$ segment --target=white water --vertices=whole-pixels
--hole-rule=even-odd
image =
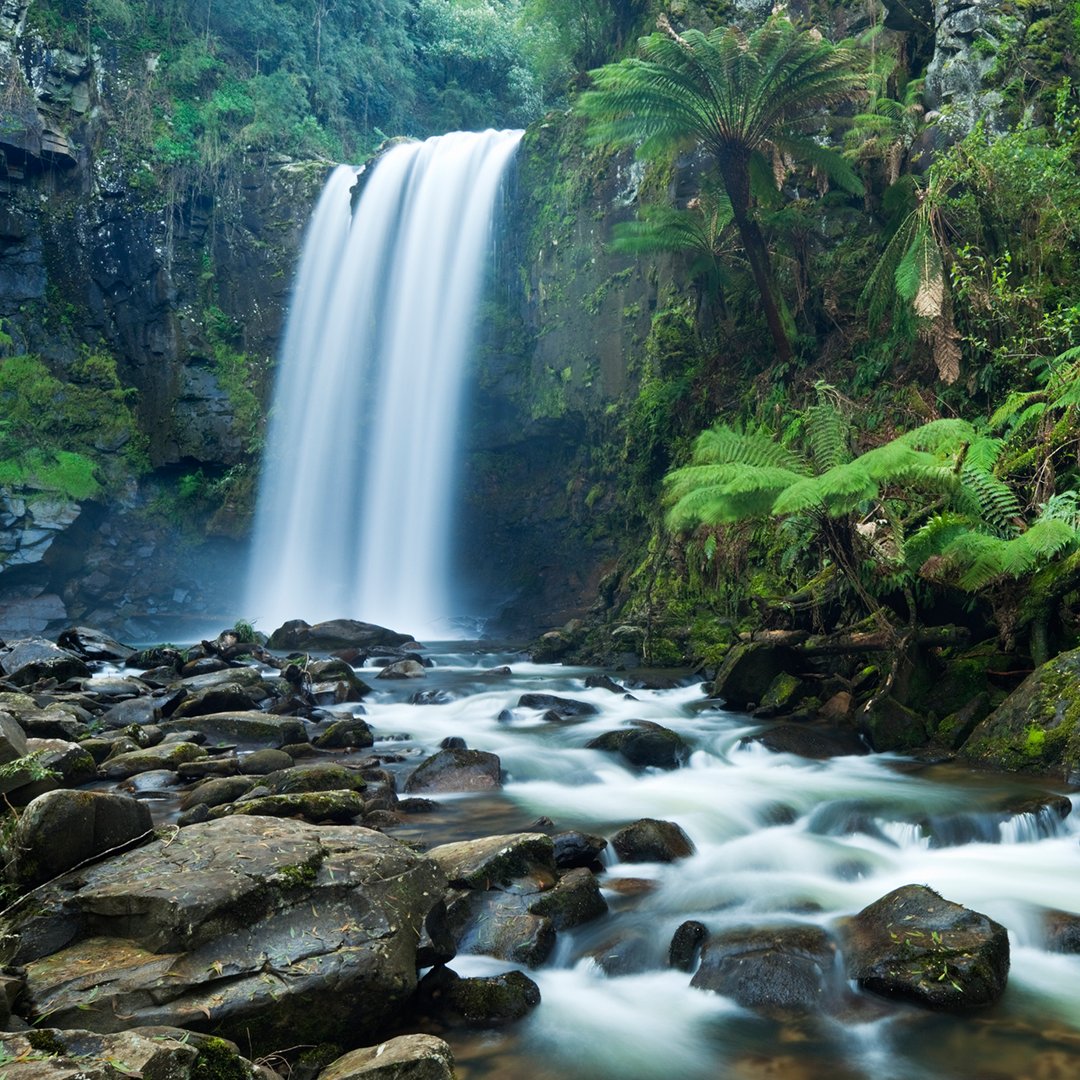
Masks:
[[[636,897],[608,891],[611,915],[561,935],[553,959],[531,975],[541,987],[543,1003],[515,1032],[474,1040],[452,1033],[462,1080],[509,1076],[519,1080],[713,1080],[717,1077],[798,1080],[1080,1077],[1080,956],[1053,955],[1043,949],[1042,913],[1049,907],[1080,914],[1080,821],[1005,814],[1000,807],[1040,787],[1031,781],[948,768],[914,769],[896,756],[848,757],[819,762],[740,745],[756,727],[747,716],[706,708],[700,688],[635,692],[636,702],[583,684],[583,673],[493,656],[444,655],[422,684],[458,695],[450,704],[419,707],[405,701],[415,687],[381,688],[366,700],[369,721],[378,734],[407,731],[412,739],[375,746],[404,752],[414,764],[447,736],[463,736],[471,747],[499,753],[507,782],[501,796],[440,796],[445,809],[436,822],[423,815],[408,822],[424,844],[526,828],[539,815],[608,836],[622,824],[643,816],[678,821],[697,846],[694,857],[669,865],[608,863],[602,883],[622,877],[653,879],[654,891]],[[960,1017],[944,1016],[854,993],[851,1011],[786,1024],[762,1018],[726,999],[689,986],[690,976],[666,968],[667,949],[675,929],[686,919],[700,919],[711,931],[804,922],[835,931],[837,921],[907,883],[924,884],[1003,923],[1011,932],[1012,966],[1006,997],[994,1009]],[[587,740],[633,719],[650,719],[678,731],[696,748],[687,767],[671,772],[630,770],[615,756],[584,748]],[[601,713],[577,724],[553,725],[515,704],[520,693],[536,690],[566,694],[595,704]],[[460,956],[450,966],[465,976],[514,966],[488,958]],[[626,959],[620,975],[606,975],[591,957],[614,952]],[[954,842],[974,820],[982,827],[976,842]],[[514,674],[506,679],[481,670],[509,660]]]
[[[499,186],[522,133],[456,133],[393,148],[378,160],[353,213],[350,204],[358,170],[342,165],[331,174],[308,228],[283,344],[258,504],[246,614],[268,630],[294,617],[313,622],[349,616],[422,635],[438,622],[459,614],[449,564],[462,398],[482,282],[490,262],[492,224]]]

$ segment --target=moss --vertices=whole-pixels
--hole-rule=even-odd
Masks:
[[[231,1044],[222,1039],[211,1037],[202,1042],[191,1072],[192,1080],[251,1080],[251,1069]]]
[[[47,1029],[30,1029],[25,1034],[26,1039],[35,1050],[51,1055],[61,1056],[68,1054],[68,1048],[61,1040],[55,1030]]]

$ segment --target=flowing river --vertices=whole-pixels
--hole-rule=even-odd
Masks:
[[[1009,815],[999,809],[1013,799],[1064,789],[948,765],[924,766],[892,754],[810,761],[742,742],[763,725],[709,703],[699,683],[663,690],[633,689],[633,699],[583,685],[587,670],[532,664],[518,655],[437,650],[422,690],[444,690],[452,700],[440,705],[408,705],[417,683],[380,688],[365,703],[378,750],[404,753],[403,774],[450,735],[500,756],[506,784],[499,794],[441,796],[442,811],[410,819],[397,836],[427,845],[528,828],[538,817],[603,835],[643,816],[679,822],[698,849],[694,856],[672,864],[620,865],[609,858],[603,882],[611,914],[560,936],[555,957],[535,973],[544,1001],[528,1020],[508,1033],[463,1038],[452,1033],[461,1076],[535,1080],[632,1080],[711,1077],[1047,1078],[1080,1076],[1080,956],[1052,954],[1043,949],[1040,913],[1045,907],[1080,913],[1078,825],[1050,813]],[[782,1023],[762,1018],[717,995],[689,987],[689,975],[666,967],[672,933],[684,920],[698,919],[711,930],[809,922],[826,928],[906,882],[929,885],[947,898],[988,914],[1009,928],[1012,959],[1008,990],[998,1007],[961,1018],[939,1015],[854,993],[843,1014]],[[588,740],[633,719],[653,720],[680,733],[695,749],[686,766],[671,772],[626,769],[614,755],[583,748]],[[529,690],[565,694],[594,704],[600,713],[573,724],[551,724],[514,704]],[[450,965],[462,975],[489,974],[513,966],[486,958],[460,956]],[[511,675],[487,673],[508,664]]]

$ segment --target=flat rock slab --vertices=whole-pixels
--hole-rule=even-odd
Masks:
[[[319,1076],[319,1080],[454,1080],[454,1059],[450,1046],[442,1040],[430,1035],[415,1034],[395,1038],[375,1046],[355,1050],[331,1063]]]
[[[174,731],[198,731],[213,740],[263,746],[277,747],[309,741],[307,729],[303,721],[295,717],[279,716],[258,711],[242,710],[171,720],[160,725],[162,730],[167,733]]]
[[[990,918],[945,899],[927,886],[907,885],[894,890],[840,925],[848,977],[857,981],[861,987],[882,996],[904,1000],[939,1011],[961,1012],[995,1003],[1005,991],[1010,961],[1007,929]]]
[[[346,1030],[355,1040],[377,1039],[416,986],[416,949],[425,917],[442,895],[446,880],[434,864],[380,833],[353,826],[325,829],[299,822],[258,817],[234,817],[183,828],[178,834],[57,879],[20,904],[3,924],[4,960],[27,967],[23,1014],[31,1021],[47,1015],[53,1023],[109,1033],[144,1024],[166,1024],[225,1034],[262,1053],[294,1043],[335,1041]]]
[[[72,678],[81,678],[90,675],[89,668],[81,657],[58,647],[45,639],[32,638],[14,641],[0,651],[0,673],[16,686],[27,686],[44,679],[56,679],[59,683]]]

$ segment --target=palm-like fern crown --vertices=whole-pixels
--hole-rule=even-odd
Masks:
[[[753,153],[769,147],[824,167],[844,188],[861,190],[859,181],[840,156],[818,145],[809,135],[822,124],[821,110],[853,96],[863,80],[853,72],[854,54],[809,32],[799,31],[784,17],[774,17],[748,36],[734,27],[718,28],[706,35],[698,31],[655,33],[643,41],[641,58],[628,59],[592,72],[595,89],[581,96],[580,107],[592,119],[595,138],[621,145],[641,144],[642,153],[649,154],[700,141],[722,161],[726,158],[746,159]]]

